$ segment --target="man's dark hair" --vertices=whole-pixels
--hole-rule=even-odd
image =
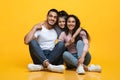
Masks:
[[[55,12],[58,16],[58,11],[55,9],[50,9],[47,14],[48,16],[50,12]]]

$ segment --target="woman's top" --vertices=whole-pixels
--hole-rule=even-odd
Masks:
[[[82,40],[84,44],[83,52],[84,51],[86,51],[87,53],[89,46],[89,45],[87,37],[85,31],[80,31],[80,34],[79,34],[82,39]],[[72,35],[70,34],[66,35],[65,31],[64,33],[63,31],[59,37],[59,41],[63,41],[65,43],[69,42],[69,41],[72,37]],[[76,44],[74,43],[72,44],[68,46],[67,45],[67,50],[72,53],[77,53]]]

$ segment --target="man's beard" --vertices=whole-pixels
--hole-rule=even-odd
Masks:
[[[51,24],[50,25],[47,19],[47,24],[50,26],[55,26],[56,24],[57,23]]]

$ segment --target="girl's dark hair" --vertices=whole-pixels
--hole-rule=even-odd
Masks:
[[[58,12],[58,17],[64,17],[66,19],[68,15],[68,13],[66,11],[62,10]]]

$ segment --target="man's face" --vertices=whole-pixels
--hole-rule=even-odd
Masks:
[[[54,12],[51,11],[47,16],[47,22],[50,26],[54,26],[57,21],[57,14],[58,13]]]

